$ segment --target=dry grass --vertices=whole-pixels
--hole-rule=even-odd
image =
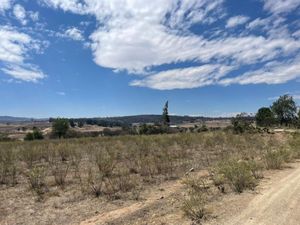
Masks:
[[[62,198],[66,196],[72,196],[74,192],[82,199],[87,199],[95,197],[111,200],[121,199],[123,202],[132,199],[139,199],[140,192],[147,187],[154,186],[167,180],[183,177],[190,168],[197,170],[210,168],[222,161],[228,163],[228,156],[248,162],[246,163],[235,162],[218,173],[213,179],[216,184],[229,183],[238,192],[255,185],[255,180],[261,177],[262,159],[266,160],[267,167],[271,168],[268,155],[271,150],[282,151],[287,144],[286,139],[272,134],[251,134],[235,135],[220,131],[212,132],[164,135],[87,138],[67,140],[48,140],[24,142],[0,143],[0,172],[1,192],[5,193],[9,187],[18,184],[15,188],[28,187],[27,191],[30,195],[30,189],[39,196],[43,196],[44,201],[51,201],[51,198]],[[193,194],[185,202],[186,211],[191,211],[187,209],[192,205],[199,207],[192,210],[190,216],[200,218],[205,211],[202,206],[205,202],[205,195],[202,195],[202,184],[195,181],[190,187],[200,187],[199,191],[194,190]],[[293,155],[298,154],[297,144],[293,142],[290,149]],[[235,169],[239,170],[239,174],[235,174]],[[18,208],[23,208],[21,203]]]

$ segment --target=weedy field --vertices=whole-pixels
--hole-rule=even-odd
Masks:
[[[287,162],[300,157],[300,135],[283,133],[277,134],[259,133],[235,135],[229,132],[215,131],[214,132],[190,133],[167,135],[129,136],[88,138],[61,140],[47,140],[28,142],[4,142],[0,144],[0,224],[81,224],[93,224],[85,221],[98,215],[99,221],[94,224],[148,224],[151,220],[155,224],[187,224],[200,222],[209,218],[215,213],[206,207],[207,203],[214,201],[221,195],[230,192],[240,193],[248,189],[253,190],[262,177],[264,169],[280,169]],[[118,209],[127,209],[121,213]]]

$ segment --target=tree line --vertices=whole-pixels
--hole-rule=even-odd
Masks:
[[[283,95],[278,98],[270,107],[263,107],[259,109],[256,115],[256,122],[257,126],[266,127],[279,126],[277,125],[284,126],[290,126],[299,127],[300,125],[300,112],[297,107],[296,103],[293,98],[292,96],[287,95]]]

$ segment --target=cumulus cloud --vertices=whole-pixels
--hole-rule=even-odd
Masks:
[[[236,16],[229,18],[226,25],[226,28],[230,28],[235,27],[239,25],[245,24],[250,18],[245,16]]]
[[[83,31],[81,31],[77,28],[73,27],[68,29],[67,29],[64,34],[67,37],[77,41],[83,41],[84,39],[82,32]]]
[[[33,51],[38,52],[42,51],[41,43],[33,39],[28,35],[24,33],[19,32],[13,28],[8,26],[0,26],[0,61],[6,66],[0,70],[4,71],[3,72],[17,79],[36,82],[36,81],[45,77],[44,73],[40,71],[38,67],[27,62],[28,53]]]

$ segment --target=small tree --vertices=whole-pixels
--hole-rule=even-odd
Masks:
[[[36,140],[40,140],[44,138],[42,132],[40,131],[36,128],[35,129],[34,127],[33,132],[31,132],[27,133],[24,139],[24,140],[29,141]]]
[[[272,126],[270,125],[274,124],[275,118],[273,113],[270,108],[264,107],[259,109],[256,115],[256,123],[258,126],[267,127]]]
[[[163,107],[163,112],[162,116],[163,118],[163,123],[165,126],[169,126],[170,122],[170,120],[168,110],[168,100],[165,104],[164,109]]]
[[[252,129],[252,123],[251,118],[246,114],[248,113],[240,113],[242,114],[238,114],[235,118],[233,118],[231,122],[233,126],[233,130],[235,134],[243,133]]]
[[[280,125],[283,125],[285,123],[287,125],[293,121],[296,117],[297,111],[297,107],[295,101],[294,101],[292,96],[286,95],[282,96],[280,96],[278,100],[274,102],[271,108],[276,117],[276,118],[280,123]]]
[[[75,123],[73,119],[70,119],[69,122],[70,125],[73,129],[75,127]]]
[[[52,130],[53,134],[59,138],[64,137],[69,129],[69,123],[68,119],[61,118],[57,118],[57,119],[53,121],[52,126]]]

